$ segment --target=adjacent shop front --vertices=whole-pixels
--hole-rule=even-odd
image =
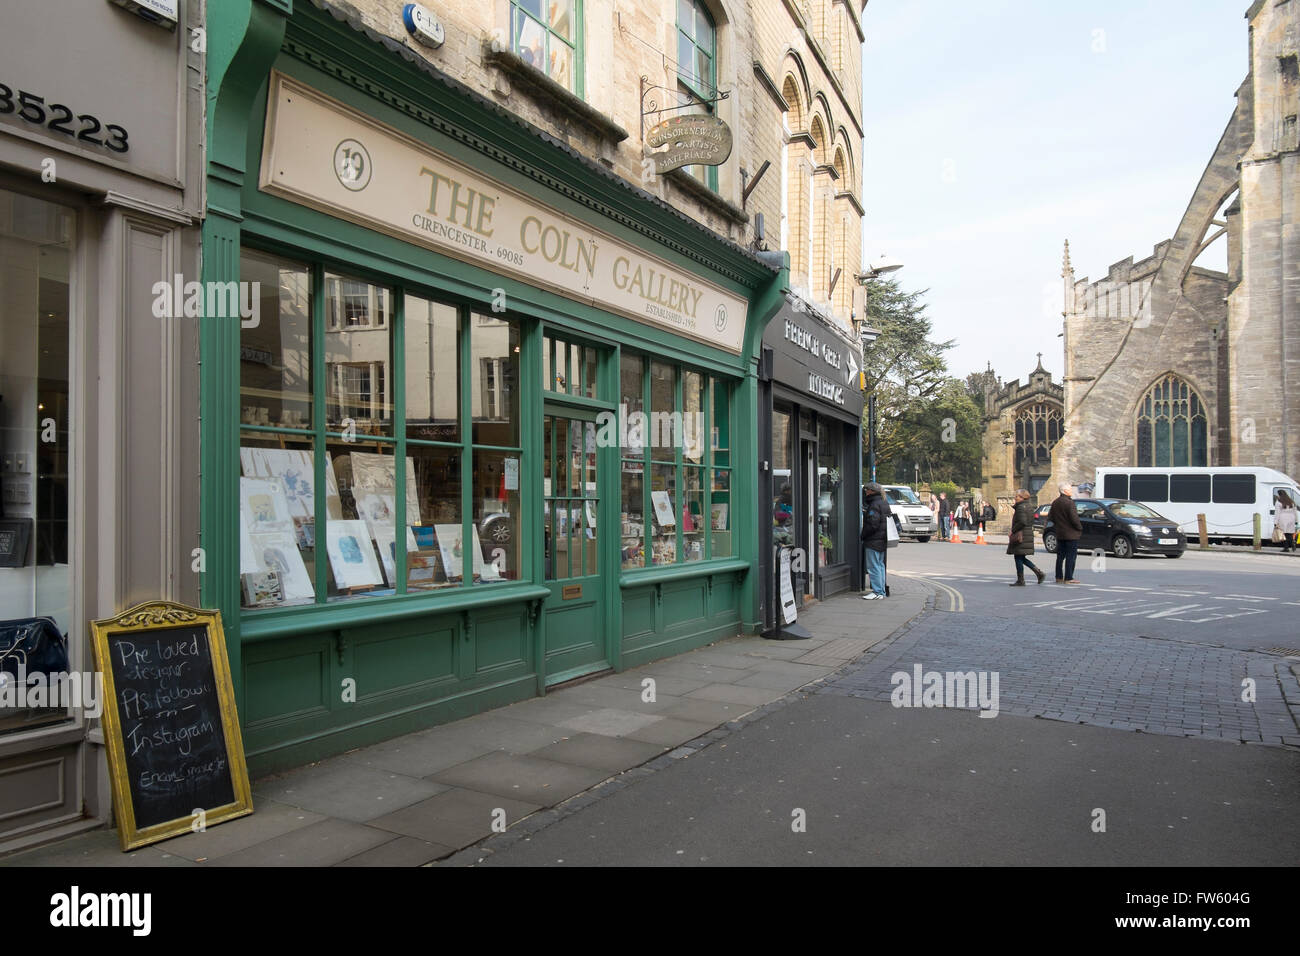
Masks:
[[[197,324],[155,307],[158,283],[197,278],[202,188],[202,55],[189,46],[196,4],[180,3],[174,16],[152,24],[113,4],[50,0],[39,4],[6,4],[0,78],[0,851],[13,850],[98,824],[110,810],[87,624],[151,597],[196,602],[199,577],[192,569],[198,538]],[[23,622],[47,618],[39,633]]]
[[[253,773],[291,765],[544,692],[548,686],[605,669],[622,669],[755,627],[757,550],[754,443],[759,329],[781,300],[781,272],[554,142],[395,44],[379,41],[322,4],[296,3],[290,16],[235,1],[210,12],[209,32],[230,55],[208,71],[215,85],[204,279],[237,284],[248,304],[234,320],[206,319],[203,336],[203,538],[209,552],[203,602],[223,611],[246,749]]]
[[[763,335],[760,368],[759,427],[763,445],[759,475],[764,626],[773,627],[780,608],[773,598],[775,553],[782,546],[796,549],[792,567],[794,593],[798,604],[805,597],[822,598],[861,586],[862,570],[858,534],[860,526],[861,424],[863,397],[859,383],[861,352],[841,329],[793,295],[767,326]]]

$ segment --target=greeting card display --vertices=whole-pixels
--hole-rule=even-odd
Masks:
[[[279,480],[284,491],[290,514],[297,519],[314,520],[314,464],[312,453],[307,450],[241,447],[240,454],[243,475],[252,478],[274,478]],[[326,501],[327,513],[330,518],[342,518],[342,506],[332,461],[326,457]]]
[[[396,491],[396,481],[394,469],[394,458],[390,456],[361,452],[350,453],[354,493],[359,496],[363,493],[389,494],[395,501]],[[419,524],[422,520],[413,458],[408,456],[405,463],[406,471],[406,519],[408,524]]]

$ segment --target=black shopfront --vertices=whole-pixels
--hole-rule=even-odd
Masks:
[[[758,423],[761,446],[759,483],[762,614],[766,629],[774,627],[779,610],[774,574],[779,547],[794,547],[792,581],[797,606],[807,597],[823,598],[861,586],[863,572],[859,541],[863,394],[858,381],[862,355],[844,331],[792,296],[786,307],[770,321],[764,333],[759,372]]]

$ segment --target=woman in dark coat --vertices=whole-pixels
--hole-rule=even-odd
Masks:
[[[1028,490],[1020,489],[1016,492],[1014,510],[1010,533],[1010,539],[1006,553],[1014,556],[1017,573],[1016,581],[1010,586],[1025,586],[1024,569],[1027,567],[1033,571],[1040,585],[1046,576],[1027,558],[1034,553],[1033,505]]]

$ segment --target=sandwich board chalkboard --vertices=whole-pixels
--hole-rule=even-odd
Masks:
[[[103,724],[120,842],[125,851],[251,813],[253,809],[220,614],[169,602],[150,602],[133,607],[116,617],[91,622],[95,657],[104,682]]]

